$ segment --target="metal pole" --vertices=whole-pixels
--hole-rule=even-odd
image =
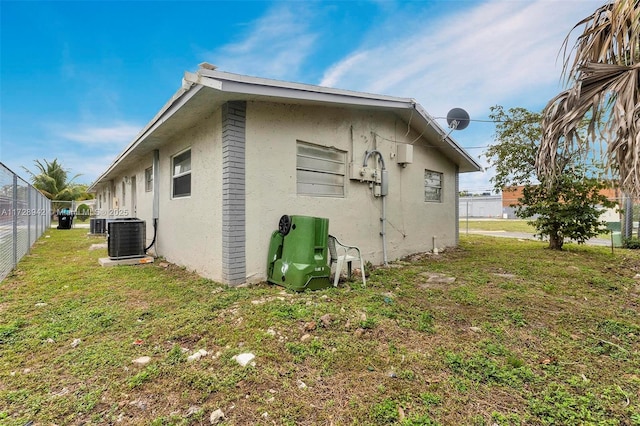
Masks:
[[[17,175],[13,174],[13,180],[12,203],[12,222],[13,228],[12,232],[13,242],[13,268],[17,267],[18,259],[17,253],[18,251],[18,226],[17,228],[18,212]]]
[[[632,231],[633,223],[633,206],[632,199],[629,194],[625,194],[624,222],[623,227],[622,234],[625,239],[631,238],[633,230]]]
[[[467,199],[466,206],[466,233],[468,236],[469,232],[469,202]]]
[[[27,218],[27,237],[28,245],[27,252],[29,253],[31,248],[32,238],[32,232],[31,228],[32,222],[32,214],[29,213],[35,208],[31,203],[32,199],[31,195],[32,193],[31,185],[27,185],[27,204],[26,208]]]

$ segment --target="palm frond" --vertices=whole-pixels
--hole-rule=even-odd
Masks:
[[[573,29],[585,25],[583,33],[576,41],[574,61],[567,57],[564,62],[563,73],[572,86],[555,97],[548,103],[543,112],[543,136],[536,164],[538,173],[548,176],[556,175],[559,171],[558,162],[561,146],[570,147],[575,144],[588,151],[602,136],[607,146],[605,162],[610,170],[619,176],[621,189],[640,196],[640,0],[618,0],[599,8],[591,15],[578,23]],[[580,123],[586,118],[588,122],[587,138],[580,139],[577,133]],[[563,46],[566,54],[568,37]]]

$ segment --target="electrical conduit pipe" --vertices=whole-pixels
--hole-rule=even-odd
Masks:
[[[380,235],[382,236],[383,262],[385,266],[388,266],[387,252],[386,247],[386,192],[382,191],[381,193],[382,203],[382,214],[380,219],[381,223],[381,230]],[[381,164],[383,172],[381,178],[381,185],[384,186],[382,180],[385,179],[386,173],[383,173],[386,169],[383,156],[378,150],[372,150],[370,151],[366,151],[365,156],[363,162],[363,167],[367,167],[367,163],[371,155],[375,154],[378,158],[378,162]]]

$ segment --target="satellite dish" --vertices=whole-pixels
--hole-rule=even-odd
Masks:
[[[470,118],[468,113],[464,109],[460,108],[453,108],[448,112],[447,117],[447,122],[449,126],[452,130],[462,130],[466,128],[469,124]]]

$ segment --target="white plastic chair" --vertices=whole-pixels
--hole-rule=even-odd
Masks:
[[[361,270],[363,286],[366,286],[364,263],[359,247],[342,244],[336,237],[329,235],[328,238],[328,248],[330,253],[331,261],[330,259],[331,264],[336,263],[336,269],[334,279],[334,287],[337,287],[343,266],[346,262],[348,271],[348,278],[351,278],[352,264],[353,261],[360,261],[360,270]]]

